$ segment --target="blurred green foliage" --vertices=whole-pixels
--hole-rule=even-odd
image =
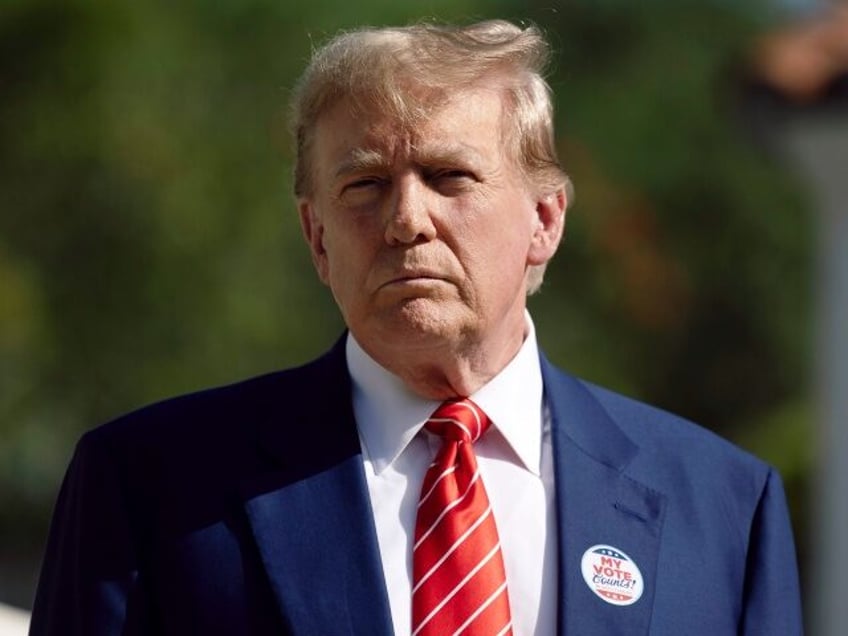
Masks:
[[[542,342],[551,359],[580,375],[691,417],[755,451],[782,469],[802,532],[801,494],[809,463],[807,384],[810,221],[793,179],[754,148],[733,114],[732,74],[762,24],[762,6],[711,2],[582,0],[560,3],[456,0],[293,3],[265,0],[165,3],[114,3],[103,0],[7,0],[0,8],[0,600],[28,604],[53,500],[75,440],[84,429],[152,400],[298,363],[323,351],[343,328],[330,296],[314,277],[290,196],[290,152],[285,127],[287,92],[308,58],[310,47],[339,29],[364,24],[388,24],[435,16],[446,21],[501,17],[534,21],[549,34],[556,51],[551,79],[557,102],[560,152],[577,188],[577,203],[570,209],[566,242],[551,267],[543,292],[530,303]]]

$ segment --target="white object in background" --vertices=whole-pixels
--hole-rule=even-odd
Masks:
[[[29,612],[6,605],[0,604],[0,636],[26,636],[28,631],[30,616]]]
[[[844,636],[848,615],[843,572],[848,571],[848,544],[844,540],[848,519],[848,463],[844,460],[848,452],[848,331],[848,249],[848,184],[846,168],[848,164],[848,112],[843,108],[799,118],[784,126],[783,142],[810,185],[817,209],[818,238],[817,289],[817,352],[814,385],[817,407],[818,435],[815,490],[814,557],[810,599],[813,610],[812,633],[827,636]]]

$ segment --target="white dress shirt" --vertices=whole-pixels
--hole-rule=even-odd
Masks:
[[[493,427],[474,446],[480,470],[494,513],[503,551],[514,632],[518,636],[546,636],[554,634],[556,623],[556,523],[550,426],[543,400],[543,386],[533,323],[527,313],[527,332],[523,345],[511,362],[495,377],[470,397],[492,419]],[[409,391],[398,378],[377,364],[349,334],[346,345],[347,362],[353,381],[353,405],[362,446],[365,471],[374,517],[395,635],[409,635],[411,618],[412,543],[417,505],[423,478],[440,445],[440,439],[421,428],[440,403],[422,398]]]

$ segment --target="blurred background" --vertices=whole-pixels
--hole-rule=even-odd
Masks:
[[[464,22],[493,17],[533,21],[549,35],[555,50],[550,80],[556,99],[559,152],[578,192],[563,245],[531,310],[548,357],[580,376],[692,418],[774,464],[783,474],[792,511],[805,587],[810,582],[816,429],[817,198],[810,180],[773,132],[794,116],[834,101],[848,67],[831,69],[817,85],[802,87],[782,84],[773,35],[829,14],[827,3],[767,0],[560,0],[313,1],[249,0],[119,3],[102,0],[5,0],[0,6],[0,603],[29,609],[54,499],[77,437],[88,428],[154,400],[300,363],[326,350],[343,328],[330,296],[318,283],[302,240],[290,191],[291,153],[285,125],[289,89],[312,48],[342,27],[404,23],[422,18]]]

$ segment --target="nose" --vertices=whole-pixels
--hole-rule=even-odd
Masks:
[[[414,244],[429,241],[436,237],[436,231],[432,217],[432,206],[434,202],[426,185],[417,175],[409,174],[397,179],[388,204],[389,208],[385,228],[385,241],[391,245]]]

